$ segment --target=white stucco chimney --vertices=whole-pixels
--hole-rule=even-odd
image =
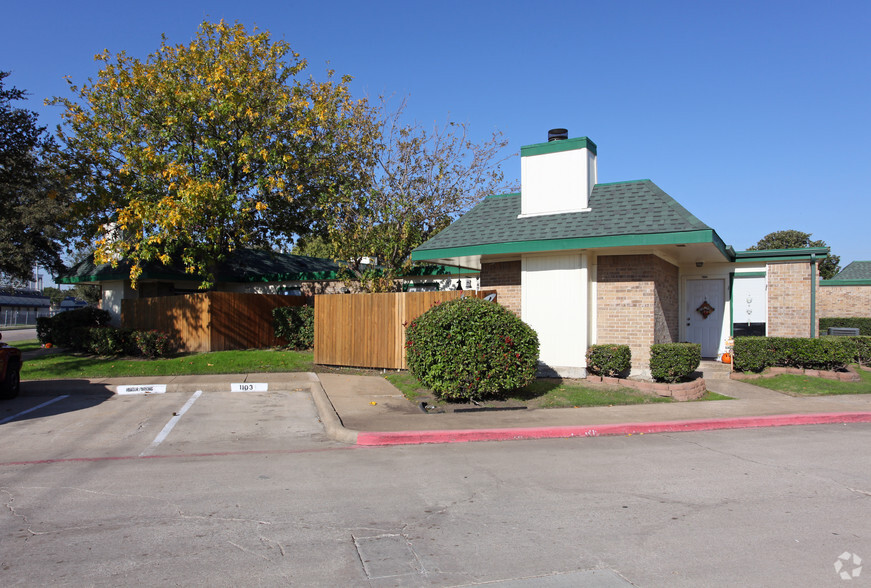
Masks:
[[[583,211],[588,210],[589,198],[593,188],[597,181],[597,153],[595,143],[586,137],[568,139],[566,129],[554,129],[549,132],[549,142],[521,147],[521,218],[525,217]]]

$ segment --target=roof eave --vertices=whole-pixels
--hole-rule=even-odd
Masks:
[[[736,251],[734,260],[739,263],[744,262],[777,261],[810,261],[827,257],[830,250],[827,246],[820,248],[805,248],[783,249],[754,250]]]
[[[412,260],[454,264],[456,259],[479,257],[483,255],[498,255],[567,250],[669,245],[704,243],[712,243],[727,261],[733,260],[731,250],[711,228],[701,230],[661,233],[586,237],[493,243],[441,249],[415,250],[412,254]]]

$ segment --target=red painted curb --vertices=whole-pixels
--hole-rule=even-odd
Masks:
[[[677,432],[819,424],[871,422],[871,412],[854,412],[850,413],[833,413],[801,414],[707,419],[638,423],[610,424],[587,426],[566,426],[492,429],[377,432],[358,432],[357,445],[369,446],[486,441],[581,437],[590,437]]]

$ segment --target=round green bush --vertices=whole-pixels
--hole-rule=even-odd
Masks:
[[[406,329],[406,343],[407,363],[412,374],[441,398],[452,400],[466,400],[496,395],[528,385],[535,377],[539,352],[539,344],[536,332],[510,311],[496,303],[475,298],[466,297],[438,304],[412,322]]]

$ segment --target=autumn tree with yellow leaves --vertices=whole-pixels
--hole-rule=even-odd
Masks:
[[[122,53],[96,55],[102,65],[97,77],[80,86],[69,83],[74,99],[56,98],[51,102],[65,106],[59,138],[63,146],[65,166],[78,197],[75,203],[78,239],[94,243],[97,263],[130,261],[134,284],[146,262],[179,263],[207,287],[214,282],[216,265],[235,248],[275,246],[309,230],[315,205],[358,192],[369,181],[379,130],[368,104],[349,95],[349,76],[336,78],[331,71],[323,82],[302,76],[307,64],[286,42],[272,40],[269,33],[220,22],[204,22],[190,44],[169,45],[164,37],[159,49],[143,61]]]

